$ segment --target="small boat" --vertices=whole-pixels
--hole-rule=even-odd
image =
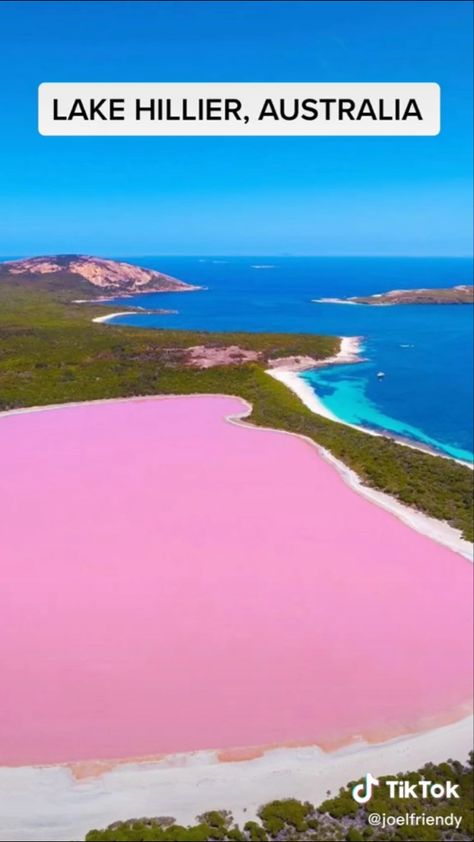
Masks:
[[[379,371],[378,373],[377,371],[377,378],[380,379],[384,378],[385,377],[385,373],[383,371]]]

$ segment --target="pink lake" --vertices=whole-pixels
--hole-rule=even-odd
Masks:
[[[333,746],[359,735],[377,740],[445,721],[466,711],[472,688],[471,563],[416,532],[351,490],[310,444],[297,437],[230,424],[224,417],[246,411],[238,398],[211,396],[110,402],[0,417],[1,580],[0,601],[0,764],[22,764],[145,756],[200,749],[305,743]]]

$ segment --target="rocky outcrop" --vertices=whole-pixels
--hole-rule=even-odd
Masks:
[[[124,262],[89,256],[71,254],[67,255],[45,256],[10,261],[0,264],[0,275],[19,277],[66,275],[79,276],[97,290],[107,294],[134,294],[142,292],[185,292],[199,289],[199,287],[191,285],[155,270],[141,267]]]
[[[223,347],[219,346],[192,346],[184,350],[185,364],[188,366],[202,369],[211,368],[218,366],[241,365],[250,362],[255,362],[262,358],[262,354],[260,352],[242,348],[236,345],[232,345]]]

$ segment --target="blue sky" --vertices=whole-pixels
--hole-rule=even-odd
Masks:
[[[336,254],[465,255],[471,252],[471,108],[471,57],[472,7],[469,2],[379,2],[226,2],[0,2],[0,255],[82,252],[105,255],[196,254]],[[435,138],[58,138],[38,136],[36,108],[37,85],[44,81],[436,81],[442,88],[442,133]]]

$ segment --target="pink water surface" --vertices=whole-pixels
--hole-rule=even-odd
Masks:
[[[0,763],[13,764],[132,757],[186,750],[308,742],[324,744],[357,736],[393,735],[454,711],[469,698],[471,689],[471,565],[354,493],[307,441],[284,434],[240,427],[226,422],[225,415],[244,411],[238,398],[210,396],[85,405],[0,418],[0,684]]]

